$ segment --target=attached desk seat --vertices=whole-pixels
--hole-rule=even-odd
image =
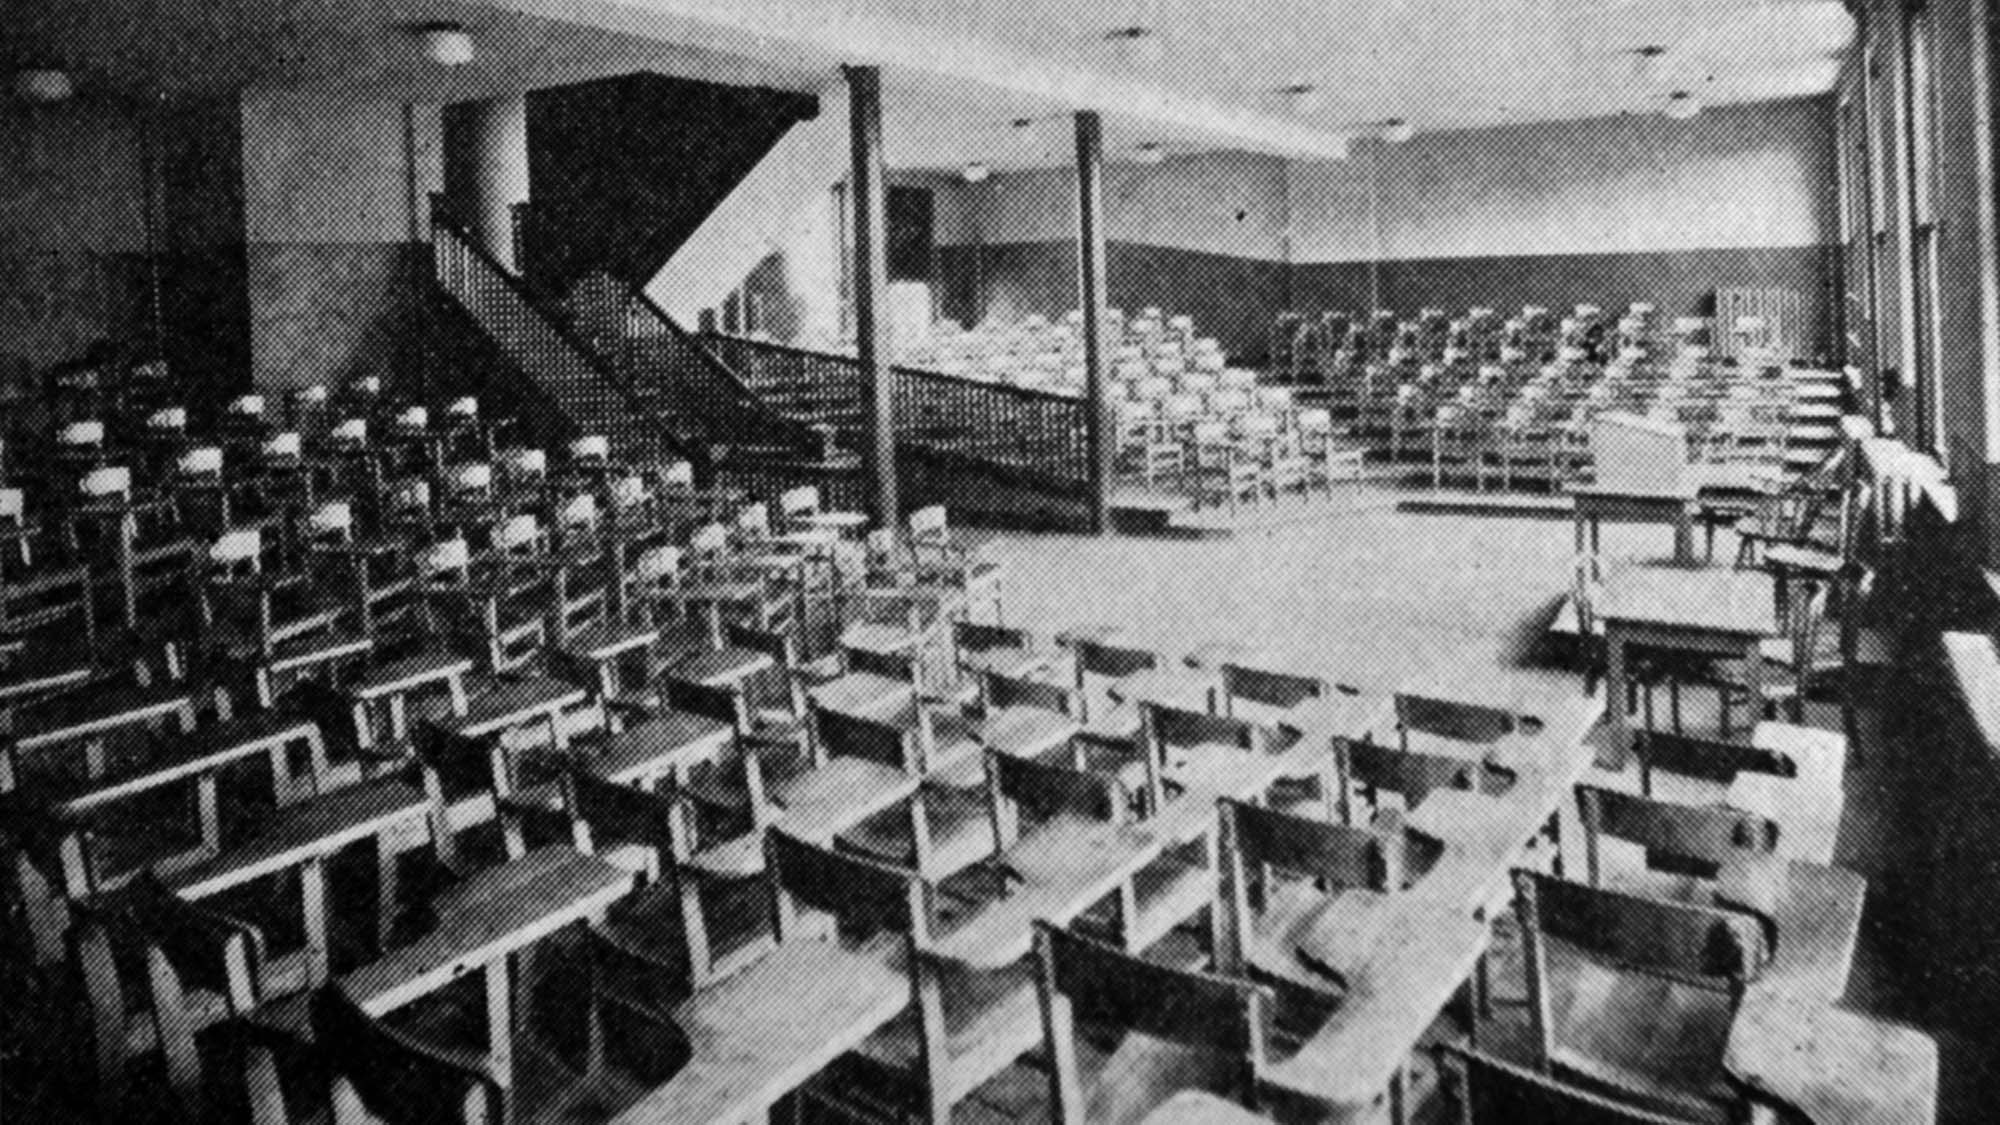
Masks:
[[[911,1001],[911,982],[891,942],[850,950],[829,941],[786,941],[742,971],[692,995],[674,1010],[672,1018],[689,1042],[691,1059],[675,1076],[614,1118],[616,1125],[674,1125],[697,1122],[719,1125],[748,1125],[763,1121],[770,1108],[837,1058],[852,1050],[905,1009]]]

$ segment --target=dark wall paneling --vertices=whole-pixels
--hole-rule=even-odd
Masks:
[[[1713,315],[1715,290],[1730,287],[1786,287],[1804,294],[1815,352],[1830,348],[1834,301],[1828,284],[1836,250],[1830,247],[1755,248],[1384,261],[1374,268],[1383,306],[1408,313],[1429,305],[1458,310],[1480,304],[1508,310],[1535,303],[1557,308],[1594,302],[1615,309],[1636,301],[1654,301],[1663,315]],[[1193,316],[1200,331],[1218,338],[1239,361],[1262,358],[1271,319],[1280,308],[1364,310],[1371,302],[1371,267],[1367,262],[1291,265],[1114,241],[1109,249],[1110,301],[1129,311],[1148,305]],[[1005,321],[1030,312],[1056,316],[1075,305],[1074,249],[1065,242],[942,247],[936,287],[943,314],[969,324],[983,314]]]
[[[1803,295],[1807,306],[1808,336],[1816,354],[1830,349],[1833,305],[1827,285],[1836,260],[1831,247],[1760,247],[1646,252],[1401,260],[1380,263],[1383,302],[1402,312],[1430,305],[1456,310],[1479,304],[1512,310],[1531,303],[1555,308],[1593,302],[1614,310],[1636,301],[1654,301],[1663,315],[1713,315],[1715,290],[1738,287],[1794,289]],[[1312,273],[1322,266],[1294,266],[1296,292],[1313,289]]]
[[[0,239],[0,381],[12,382],[30,377],[57,363],[76,358],[99,341],[135,340],[142,335],[147,315],[145,258],[141,255],[64,249],[52,246],[12,245]]]
[[[246,250],[241,243],[186,248],[167,253],[162,260],[162,311],[165,359],[197,399],[186,405],[199,410],[213,408],[247,387],[251,353]]]
[[[1115,241],[1108,246],[1109,303],[1130,313],[1148,305],[1193,317],[1199,331],[1218,338],[1230,355],[1249,360],[1263,353],[1269,323],[1284,295],[1284,267],[1278,263]],[[933,280],[943,315],[971,324],[985,315],[1005,322],[1033,312],[1055,318],[1076,305],[1075,247],[1067,243],[1012,243],[978,247],[959,245],[940,248],[938,277]]]
[[[390,243],[276,243],[251,245],[248,258],[248,285],[251,301],[255,383],[262,388],[281,389],[321,382],[337,382],[362,372],[390,373],[402,367],[416,310],[410,298],[412,271],[420,248]]]
[[[891,185],[887,188],[886,211],[888,230],[887,254],[889,279],[893,281],[922,281],[928,279],[932,270],[934,195],[929,188]]]
[[[560,291],[584,274],[601,268],[633,284],[643,284],[795,123],[817,115],[817,99],[804,95],[757,88],[724,86],[647,74],[633,74],[528,94],[529,163],[534,192],[527,235],[527,271],[538,283]]]

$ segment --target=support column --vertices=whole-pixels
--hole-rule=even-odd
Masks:
[[[1105,354],[1106,290],[1106,255],[1102,190],[1102,124],[1095,111],[1079,111],[1075,116],[1078,199],[1078,229],[1079,297],[1085,346],[1086,388],[1086,438],[1090,475],[1089,523],[1092,531],[1101,534],[1110,531],[1110,498],[1115,479],[1113,438]]]
[[[518,271],[522,264],[515,261],[513,207],[530,199],[530,183],[526,96],[518,94],[447,107],[445,116],[446,188],[462,220],[468,224],[486,252],[503,265]]]
[[[882,143],[880,71],[875,67],[852,66],[843,68],[849,87],[851,150],[851,187],[855,257],[853,272],[855,320],[858,357],[868,396],[868,459],[871,478],[871,509],[879,527],[895,527],[900,519],[887,297],[888,286],[886,212]]]

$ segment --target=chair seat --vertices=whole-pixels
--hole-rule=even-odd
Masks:
[[[773,800],[783,812],[782,823],[786,831],[810,842],[825,843],[846,828],[914,795],[920,782],[913,775],[883,764],[855,758],[838,757],[795,778],[773,784]]]
[[[1027,759],[1037,759],[1066,745],[1070,738],[1083,730],[1080,723],[1066,715],[1030,707],[1019,707],[1001,710],[988,716],[977,728],[976,739],[986,747],[1011,756]]]
[[[691,1045],[692,1059],[673,1078],[644,1097],[632,1112],[646,1120],[690,1122],[757,1119],[786,1092],[896,1016],[912,999],[908,976],[886,941],[852,950],[830,941],[788,940],[740,972],[690,996],[671,1015]]]
[[[985,792],[926,787],[922,794],[930,847],[930,860],[919,869],[920,876],[929,881],[940,881],[993,855],[996,849]],[[911,867],[917,850],[909,814],[901,807],[880,811],[838,836],[840,847],[895,866]]]
[[[947,966],[941,974],[949,1084],[944,1096],[956,1102],[1037,1045],[1042,1034],[1032,961],[1027,960],[995,972],[970,972]],[[922,1066],[922,1033],[917,1013],[909,1010],[871,1036],[856,1049],[860,1055],[883,1066],[915,1077]]]

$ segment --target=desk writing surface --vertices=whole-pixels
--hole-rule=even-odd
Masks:
[[[428,796],[401,780],[389,779],[350,786],[297,805],[282,808],[250,839],[197,866],[173,874],[169,881],[176,892],[191,898],[202,897],[330,853],[346,845],[375,835],[390,824],[427,815],[431,807]]]
[[[1654,566],[1622,566],[1613,570],[1604,581],[1598,614],[1608,622],[1663,626],[1749,637],[1775,636],[1779,632],[1772,579],[1763,572]]]
[[[453,653],[426,653],[381,665],[363,674],[350,690],[353,696],[362,700],[370,700],[423,685],[469,674],[474,666],[471,660]]]
[[[478,877],[485,892],[466,896],[437,929],[342,978],[342,985],[373,1015],[382,1015],[607,906],[630,890],[635,880],[633,873],[562,846],[539,849]]]
[[[1724,1066],[1734,1078],[1761,1095],[1798,1109],[1818,1125],[1927,1125],[1936,1120],[1938,1061],[1935,1040],[1910,1028],[1831,1007],[1814,1000],[1781,992],[1761,993],[1753,988],[1737,1011],[1725,1051]]]
[[[1471,973],[1486,948],[1488,927],[1462,910],[1407,892],[1364,906],[1342,907],[1344,901],[1364,902],[1369,897],[1343,894],[1329,900],[1332,910],[1380,911],[1365,924],[1329,923],[1309,948],[1302,942],[1300,953],[1338,970],[1349,988],[1329,1018],[1295,1054],[1268,1067],[1264,1082],[1341,1108],[1366,1105],[1385,1092],[1421,1036]]]
[[[553,679],[533,678],[510,683],[473,698],[463,716],[445,718],[441,723],[445,728],[463,736],[472,737],[507,728],[584,702],[589,697],[586,689]]]
[[[672,1017],[689,1042],[692,1057],[677,1074],[613,1118],[613,1125],[745,1125],[761,1121],[771,1105],[908,1008],[912,999],[911,979],[888,943],[851,950],[832,942],[805,939],[785,942],[747,968],[697,992],[677,1008]]]
[[[1164,841],[1140,826],[1063,819],[1030,831],[996,858],[996,865],[1011,875],[1003,897],[980,903],[968,919],[934,939],[930,952],[936,957],[979,971],[990,971],[1013,964],[1031,953],[1035,921],[1064,925],[1115,890],[1163,853]]]

